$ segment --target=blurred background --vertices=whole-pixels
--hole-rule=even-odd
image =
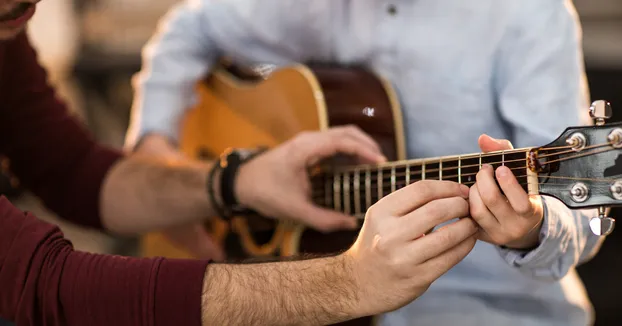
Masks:
[[[51,82],[59,88],[62,96],[89,127],[100,141],[118,147],[122,146],[128,122],[132,95],[130,79],[140,68],[140,50],[154,31],[159,19],[177,0],[47,0],[39,3],[39,9],[30,26],[29,32],[40,54],[42,63],[49,69]],[[574,0],[583,28],[585,60],[592,99],[606,99],[612,103],[614,110],[613,120],[622,121],[622,0]],[[620,325],[621,310],[618,301],[622,296],[622,229],[618,229],[609,237],[600,253],[590,262],[579,269],[596,310],[596,325]],[[37,199],[27,193],[14,193],[14,200],[21,208],[31,210],[39,216],[58,222],[78,249],[94,252],[130,255],[137,254],[138,240],[114,238],[59,222],[39,205]],[[612,216],[622,218],[622,210],[613,209]]]

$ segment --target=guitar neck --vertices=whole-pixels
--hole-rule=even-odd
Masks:
[[[345,167],[340,167],[322,171],[312,178],[313,199],[316,204],[362,218],[369,207],[385,196],[412,183],[422,180],[445,180],[460,183],[469,186],[475,183],[476,175],[485,163],[496,168],[503,165],[509,167],[519,182],[527,192],[532,193],[537,192],[537,181],[531,180],[531,187],[529,184],[530,176],[535,175],[528,167],[530,149],[517,149],[483,154],[474,154],[394,162],[387,163],[380,165],[365,165]]]

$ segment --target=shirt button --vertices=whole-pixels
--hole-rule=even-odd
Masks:
[[[395,15],[397,13],[397,9],[395,5],[391,4],[387,7],[387,12],[391,15]]]

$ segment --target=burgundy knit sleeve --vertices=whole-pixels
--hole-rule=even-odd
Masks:
[[[14,322],[18,325],[77,326],[143,326],[180,325],[201,326],[201,292],[207,261],[189,260],[172,260],[160,258],[134,258],[76,252],[58,228],[16,208],[4,197],[0,197],[0,317]]]
[[[0,88],[0,151],[10,159],[12,171],[23,185],[40,197],[48,208],[54,211],[63,218],[80,225],[101,228],[99,204],[100,187],[105,176],[112,164],[121,157],[121,153],[98,145],[82,125],[56,96],[53,88],[48,85],[46,72],[38,63],[36,54],[30,44],[27,35],[23,33],[15,39],[3,44],[3,59],[1,63]]]

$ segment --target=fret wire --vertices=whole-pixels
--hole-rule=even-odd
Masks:
[[[527,160],[525,159],[515,159],[513,160],[505,160],[505,163],[521,162],[525,162]],[[450,171],[458,168],[456,167],[445,167],[444,166],[443,171]],[[463,165],[462,168],[476,167],[480,164],[473,164],[471,165]],[[426,169],[426,173],[439,171],[440,169],[438,168],[436,169]],[[493,162],[488,163],[490,164],[497,164],[502,162],[500,161],[495,161]],[[461,160],[466,160],[467,158],[462,156]],[[412,173],[413,172],[423,172],[418,170],[416,171],[411,171],[411,175]],[[396,176],[400,176],[403,174],[400,174],[396,172]],[[444,163],[451,162],[446,160],[445,160]],[[423,168],[424,164],[422,162],[421,167]],[[483,160],[482,163],[483,165]]]
[[[518,171],[522,171],[527,169],[527,167],[523,166],[519,166],[521,167],[510,168],[511,170]],[[526,177],[528,175],[517,175],[516,178]],[[421,179],[411,178],[411,181],[418,181]],[[446,176],[446,178],[455,177],[456,177],[456,175],[452,175],[450,176]],[[467,174],[464,175],[474,175],[477,173],[469,173]],[[400,182],[396,182],[396,184],[403,184]],[[475,182],[473,181],[466,181],[469,182]],[[549,177],[552,178],[554,177]],[[574,179],[576,179],[575,177]]]
[[[408,163],[406,166],[406,185],[407,187],[410,183],[410,166]]]
[[[355,214],[361,214],[360,209],[360,172],[357,168],[354,173],[354,196]]]
[[[350,176],[349,172],[344,174],[343,183],[343,190],[344,196],[343,194],[344,200],[344,213],[349,215],[350,213],[351,208],[350,201]]]
[[[324,185],[325,183],[325,202],[326,204],[330,202],[330,183],[325,180]]]
[[[437,180],[443,180],[443,162],[441,158],[439,161],[439,179]]]
[[[423,161],[422,166],[422,179],[420,180],[425,180],[426,178],[426,165],[425,161]]]
[[[480,152],[479,157],[479,170],[483,169],[482,168],[482,155]]]
[[[395,192],[395,187],[396,189],[395,182],[395,167],[393,166],[391,170],[391,193]]]
[[[503,163],[500,165],[505,166],[505,150],[503,150],[502,153],[502,161],[501,163]]]
[[[462,183],[461,180],[461,160],[459,155],[458,157],[458,183]]]
[[[481,153],[462,155],[459,157],[462,159],[492,157],[498,157],[502,155],[501,153],[508,154],[519,154],[526,153],[530,150],[526,148],[525,149],[509,150],[500,151],[492,153]],[[397,168],[402,167],[408,164],[412,165],[419,163],[422,165],[425,164],[423,160],[403,160],[377,166],[380,168],[387,168],[393,166]],[[433,161],[437,160],[446,162],[453,162],[458,160],[458,156],[444,156],[446,157],[430,158],[424,160],[426,161]],[[337,169],[341,172],[348,171],[352,172],[354,168],[359,168],[362,166],[350,166],[343,169]],[[498,161],[497,162],[493,162],[490,164],[502,163]],[[516,161],[523,161],[526,159],[521,159],[519,160],[513,160]],[[373,164],[371,167],[374,168]],[[508,161],[504,163],[508,163]]]
[[[447,173],[443,176],[446,180],[450,178],[457,178],[458,176],[457,172],[459,171],[458,166],[454,167],[446,167],[442,170],[446,173],[448,172],[453,173],[451,172],[457,173],[449,175]],[[414,173],[419,173],[423,171],[418,170],[414,171],[410,170],[410,181],[413,182],[412,175]],[[395,177],[396,175],[396,181],[400,177],[406,176],[406,173],[398,173],[396,170]],[[476,164],[472,165],[463,165],[459,168],[462,170],[469,167],[475,167],[478,165]],[[461,172],[462,177],[471,175],[475,175],[477,173],[468,173],[466,174]],[[523,167],[517,168],[519,167],[511,168],[510,166],[510,170],[522,169]],[[382,181],[386,180],[390,181],[390,174],[389,179],[383,178]],[[387,184],[390,188],[390,182],[387,182]],[[424,180],[422,179],[418,179],[415,181]],[[435,171],[434,169],[427,171]],[[510,162],[509,160],[505,163]]]
[[[341,198],[340,191],[340,175],[337,173],[335,173],[334,176],[333,188],[334,196],[334,205],[333,205],[336,211],[340,211],[341,209],[341,201],[340,196]]]
[[[382,188],[383,190],[382,181],[383,181],[382,178],[382,169],[380,168],[378,168],[377,178],[378,188],[378,200],[380,200],[383,196],[383,195]]]
[[[366,171],[365,181],[366,193],[366,199],[365,197],[366,203],[366,209],[368,209],[371,205],[371,172],[369,168],[367,168]]]
[[[452,178],[457,178],[458,176],[458,174],[453,174],[451,175],[445,175],[445,180]],[[474,176],[478,173],[464,173],[466,174],[462,174],[462,176]],[[514,168],[510,168],[510,170],[521,170],[525,168],[523,167],[518,167]],[[415,181],[424,180],[422,179],[414,179],[411,177],[410,181]],[[399,182],[396,182],[396,184],[399,184]],[[396,176],[400,176],[398,175],[396,174]],[[389,185],[390,187],[390,184]]]

